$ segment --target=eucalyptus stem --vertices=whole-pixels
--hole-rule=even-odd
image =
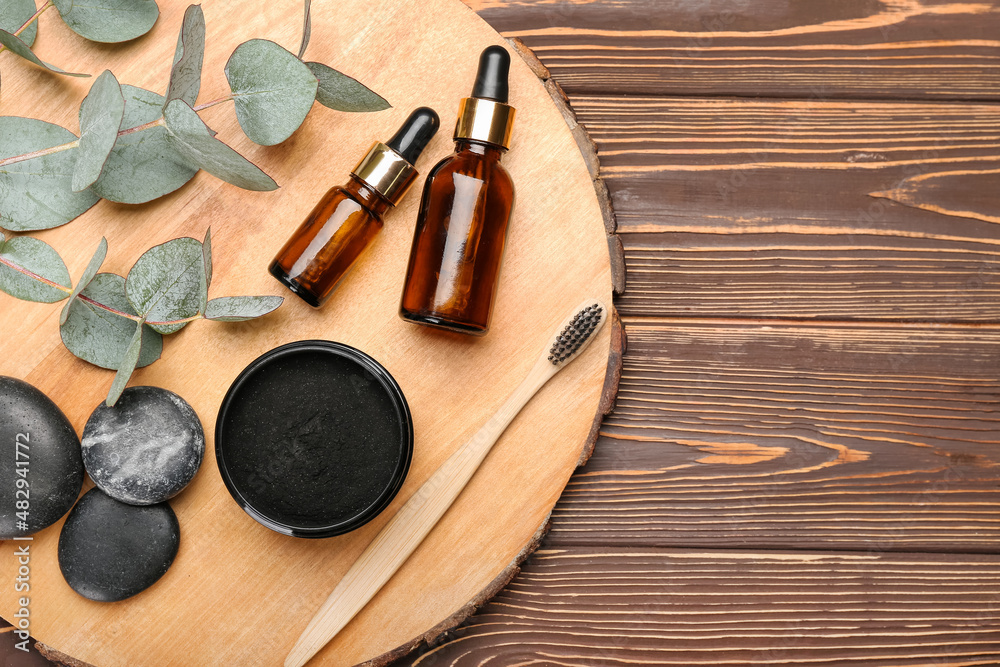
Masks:
[[[27,20],[19,29],[15,31],[14,35],[18,36],[34,22],[38,19],[41,14],[47,9],[53,5],[53,0],[48,0],[43,6],[36,11],[34,15]]]
[[[11,157],[0,159],[0,167],[60,152],[79,147],[79,139],[68,143],[33,152]],[[161,116],[160,118],[138,126],[118,132],[118,137],[120,137],[159,126],[165,126],[165,119]]]
[[[124,318],[130,319],[134,321],[139,322],[141,318],[138,316],[127,313],[105,305],[93,299],[82,294],[79,294],[77,298],[93,306]]]
[[[72,293],[72,289],[38,275],[31,271],[0,256],[0,263],[48,286],[64,292],[68,294]]]
[[[144,320],[139,316],[128,313],[103,304],[96,300],[83,294],[77,294],[78,299],[92,306],[121,317],[137,322],[144,321],[148,325],[164,326],[187,323],[204,318],[204,314],[200,312],[193,316],[181,319],[160,321]],[[67,294],[72,294],[72,289],[45,278],[0,256],[0,263],[52,288],[57,289]]]
[[[79,147],[79,138],[77,140],[45,149],[7,158],[0,160],[0,167],[60,152],[74,148]]]
[[[21,162],[79,147],[79,139],[68,143],[29,153],[0,159],[0,167]],[[155,120],[118,132],[118,137],[124,136],[156,127],[165,125],[165,120],[162,116]],[[234,96],[230,95],[193,107],[196,112],[230,101],[234,100]],[[51,0],[46,4],[51,5]]]
[[[160,118],[137,126],[126,130],[119,131],[118,137],[124,136],[138,132],[158,126],[165,126],[165,119],[161,116]]]
[[[41,14],[47,9],[53,5],[53,0],[49,0],[40,8],[18,29],[13,34],[18,37],[19,37],[21,33],[29,27],[32,23],[36,21]],[[5,45],[0,45],[0,53],[7,49]]]
[[[159,321],[149,320],[143,320],[142,317],[121,311],[103,304],[83,294],[79,294],[77,298],[95,307],[127,319],[137,322],[141,321],[148,325],[165,326],[177,324],[187,323],[204,318],[204,313],[199,313],[190,317],[174,320]]]
[[[235,99],[234,95],[230,95],[205,103],[193,107],[193,110],[197,112]]]

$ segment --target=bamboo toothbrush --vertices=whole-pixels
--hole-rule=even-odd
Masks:
[[[595,337],[607,318],[607,310],[598,300],[588,300],[579,306],[557,331],[526,377],[492,418],[468,441],[450,456],[441,466],[413,495],[381,531],[353,565],[312,619],[285,660],[284,667],[301,667],[332,639],[371,599],[408,558],[462,491],[501,434],[526,404],[549,379],[578,356]]]

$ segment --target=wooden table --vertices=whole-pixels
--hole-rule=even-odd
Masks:
[[[957,4],[931,0],[856,1],[465,0],[505,36],[521,38],[550,70],[598,147],[602,175],[611,191],[627,265],[627,289],[617,302],[629,341],[616,409],[604,422],[594,456],[572,481],[554,513],[550,535],[509,586],[437,648],[398,665],[971,665],[1000,664],[1000,256],[1000,2]]]
[[[598,147],[602,175],[611,192],[628,271],[627,289],[616,302],[629,337],[617,407],[605,420],[593,459],[570,481],[541,548],[499,596],[434,646],[398,661],[396,665],[983,665],[1000,663],[1000,415],[1000,2],[948,3],[941,0],[853,1],[724,0],[664,2],[660,0],[465,0],[505,36],[521,38],[548,68]]]

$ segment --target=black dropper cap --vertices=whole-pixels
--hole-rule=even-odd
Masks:
[[[415,164],[420,154],[436,133],[440,125],[440,120],[437,113],[429,107],[420,107],[413,111],[397,132],[386,144],[411,164]]]
[[[494,45],[486,48],[481,55],[476,79],[471,97],[490,100],[506,104],[509,96],[508,87],[508,79],[510,63],[510,56],[503,47]]]

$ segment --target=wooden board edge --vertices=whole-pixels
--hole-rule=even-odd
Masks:
[[[42,643],[36,640],[35,647],[42,656],[54,664],[64,667],[94,667],[94,666],[74,658]]]
[[[615,295],[620,296],[626,288],[626,273],[623,246],[617,234],[617,222],[609,190],[601,175],[597,146],[584,127],[580,124],[564,90],[551,76],[547,68],[524,42],[515,37],[507,39],[512,47],[541,81],[567,124],[589,171],[601,211],[606,233],[609,238],[609,252],[613,280],[612,287]]]
[[[627,336],[619,314],[616,308],[612,305],[610,320],[608,324],[611,328],[611,337],[608,363],[598,411],[594,418],[591,429],[577,464],[578,468],[586,464],[594,452],[604,418],[614,409],[623,367],[623,361],[627,346]]]
[[[416,651],[429,648],[448,639],[448,634],[460,626],[480,608],[486,604],[514,579],[520,571],[524,561],[540,547],[542,540],[551,527],[551,512],[528,543],[511,561],[504,570],[473,599],[464,605],[451,616],[424,633],[399,647],[358,665],[355,667],[383,667]]]

